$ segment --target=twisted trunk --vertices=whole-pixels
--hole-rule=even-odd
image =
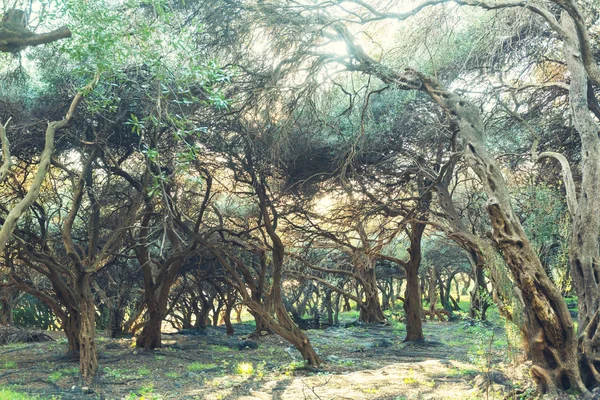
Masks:
[[[404,309],[406,316],[406,336],[404,340],[406,342],[410,341],[415,342],[423,341],[424,337],[422,327],[421,311],[422,307],[421,301],[420,282],[418,272],[422,258],[421,249],[421,240],[425,227],[423,223],[411,222],[410,237],[409,260],[406,266],[406,277],[407,283],[404,300]]]
[[[86,273],[79,273],[75,283],[75,292],[79,300],[79,321],[80,325],[79,338],[80,371],[86,384],[90,384],[94,383],[98,369],[98,363],[96,346],[95,341],[95,305],[90,283],[90,276]]]
[[[377,285],[375,267],[370,265],[360,269],[360,274],[364,281],[363,289],[364,293],[364,300],[362,305],[360,306],[359,321],[367,323],[377,323],[386,322],[387,320],[382,310],[379,299],[379,291]]]
[[[537,255],[531,246],[518,219],[514,214],[505,180],[496,161],[487,151],[484,144],[484,132],[478,109],[459,96],[446,90],[436,80],[417,73],[422,83],[423,88],[439,105],[454,117],[464,142],[465,156],[470,166],[480,179],[488,198],[487,210],[492,224],[492,240],[502,254],[517,286],[521,291],[525,305],[526,321],[525,330],[533,363],[532,374],[542,391],[552,391],[559,389],[574,389],[589,393],[580,378],[576,348],[577,344],[570,315],[561,294],[546,274]]]
[[[80,349],[80,334],[81,326],[80,322],[79,313],[77,310],[68,311],[63,322],[62,321],[63,330],[67,339],[68,345],[67,357],[78,358]]]
[[[600,330],[599,326],[600,298],[600,257],[598,237],[600,230],[600,126],[589,112],[588,81],[586,69],[581,60],[581,51],[574,21],[563,12],[562,18],[562,26],[565,32],[564,43],[564,52],[571,78],[569,93],[570,107],[574,125],[581,139],[581,190],[577,199],[573,188],[566,186],[570,200],[570,211],[572,215],[572,229],[569,248],[570,272],[578,298],[579,312],[579,348],[583,368],[582,372],[588,386],[600,383]]]

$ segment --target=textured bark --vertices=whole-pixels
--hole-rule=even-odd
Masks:
[[[226,327],[226,334],[230,336],[234,334],[234,330],[233,326],[231,322],[231,313],[235,303],[236,299],[233,293],[229,292],[225,306],[225,309],[223,313],[223,321]]]
[[[5,36],[8,31],[1,26],[0,27],[4,35],[0,39],[0,52],[17,52],[27,47],[50,43],[52,42],[71,37],[71,31],[66,27],[62,27],[56,30],[42,34],[33,34],[29,31],[23,32],[14,32],[14,35]]]
[[[183,250],[178,236],[175,232],[171,217],[165,220],[165,231],[170,243],[173,254],[165,260],[155,260],[151,257],[147,242],[150,222],[153,214],[153,208],[151,203],[146,201],[146,213],[143,218],[138,236],[138,244],[135,248],[136,256],[141,266],[143,277],[144,297],[146,305],[146,319],[140,334],[136,339],[136,347],[148,350],[162,347],[162,335],[161,330],[162,322],[166,316],[169,294],[183,263],[184,255],[188,250]]]
[[[578,298],[579,310],[579,349],[582,359],[584,377],[588,386],[600,383],[600,332],[598,321],[598,311],[600,307],[600,258],[598,236],[600,229],[600,126],[589,112],[587,68],[582,64],[581,53],[585,50],[580,48],[576,28],[579,22],[574,21],[563,12],[561,20],[564,31],[564,52],[571,78],[569,99],[573,123],[581,139],[581,190],[572,211],[572,233],[569,245],[570,271]],[[574,188],[566,193],[574,198]]]
[[[10,151],[10,146],[8,138],[6,132],[6,128],[11,119],[9,119],[3,126],[0,122],[0,138],[2,149],[2,164],[0,167],[0,184],[3,184],[8,176],[10,169],[12,166],[12,161]]]
[[[68,348],[67,355],[70,357],[79,357],[80,347],[80,332],[81,328],[80,317],[78,310],[74,312],[69,312],[62,324],[64,332],[68,342]]]
[[[379,291],[377,285],[377,281],[375,269],[372,260],[366,265],[359,267],[360,275],[363,279],[364,300],[360,305],[359,320],[360,322],[371,323],[376,323],[387,322],[387,319],[383,313],[379,299]]]
[[[600,87],[600,72],[591,42],[585,19],[575,0],[554,0],[552,1],[561,7],[569,14],[570,18],[569,26],[566,29],[563,23],[563,29],[568,32],[562,36],[568,36],[568,41],[572,42],[575,40],[573,48],[578,48],[579,64],[584,68],[588,79],[596,85]]]
[[[576,340],[573,329],[573,323],[565,303],[560,293],[546,274],[537,255],[531,246],[519,221],[514,214],[506,184],[496,161],[487,151],[484,144],[484,132],[478,109],[464,99],[445,89],[434,79],[417,73],[421,80],[424,90],[444,109],[453,116],[458,126],[464,143],[465,155],[469,165],[478,176],[488,197],[487,207],[492,226],[492,239],[502,254],[515,280],[515,284],[521,291],[525,305],[526,319],[526,329],[530,352],[533,363],[532,375],[542,390],[552,392],[558,389],[574,389],[588,393],[579,375],[578,361],[576,351]]]
[[[264,307],[261,302],[256,302],[255,306],[251,308],[249,306],[249,312],[253,317],[255,321],[255,331],[250,335],[253,337],[259,337],[265,333],[270,334],[274,332],[269,328],[269,324],[263,316],[266,314],[270,314]],[[253,310],[259,308],[263,309],[259,312],[254,312]]]
[[[108,332],[111,338],[116,338],[123,333],[123,328],[124,312],[122,308],[115,306],[109,308],[109,313]]]
[[[0,325],[12,325],[13,321],[12,305],[10,303],[7,298],[1,298],[0,301]]]
[[[323,302],[323,307],[327,315],[327,322],[330,326],[334,324],[334,314],[332,298],[332,290],[328,288],[328,289],[325,290],[325,296]]]
[[[13,309],[16,303],[20,297],[20,292],[17,287],[13,286],[9,286],[0,288],[0,325],[13,325]]]
[[[422,257],[421,250],[421,239],[425,228],[424,224],[413,222],[415,223],[411,223],[410,237],[409,260],[405,268],[407,284],[405,292],[404,303],[404,309],[406,317],[406,333],[405,342],[410,341],[415,342],[423,341],[424,337],[422,328],[421,311],[422,307],[421,302],[420,282],[418,272],[421,262]]]
[[[248,163],[248,171],[252,178],[252,185],[257,196],[262,219],[265,229],[272,243],[271,257],[272,269],[272,283],[269,298],[277,318],[277,324],[269,314],[262,316],[272,330],[295,346],[309,365],[317,366],[321,363],[320,359],[312,346],[308,337],[293,321],[289,315],[284,305],[282,295],[282,278],[285,247],[276,230],[277,224],[277,210],[272,207],[272,203],[268,197],[264,177],[254,170],[253,157],[247,147],[246,159]]]
[[[270,329],[288,341],[298,349],[304,359],[309,365],[318,366],[321,362],[310,342],[307,335],[294,323],[284,306],[281,290],[281,280],[283,267],[284,247],[280,239],[275,233],[271,235],[274,242],[272,252],[273,274],[273,281],[270,295],[277,320],[277,324],[268,313],[267,316],[262,315],[267,323]],[[266,230],[273,232],[270,228]]]
[[[161,327],[164,316],[161,312],[159,304],[153,296],[149,296],[146,299],[147,312],[146,313],[146,321],[143,326],[141,333],[136,338],[136,347],[148,350],[162,347],[162,338]]]
[[[234,306],[234,310],[236,313],[236,321],[237,323],[241,323],[242,321],[241,316],[242,310],[243,312],[243,308],[240,304],[239,306]]]
[[[79,343],[79,349],[80,371],[86,384],[93,384],[95,380],[98,369],[98,365],[97,352],[95,342],[95,318],[96,312],[93,295],[91,289],[89,274],[77,274],[74,290],[78,301],[79,311],[77,318],[72,320],[73,329],[79,328],[79,333],[78,337]]]

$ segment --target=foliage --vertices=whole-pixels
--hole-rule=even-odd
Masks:
[[[40,300],[30,295],[27,294],[22,297],[13,309],[13,315],[15,324],[20,326],[29,327],[33,327],[46,330],[51,330],[56,329],[57,325],[56,317],[55,316],[50,308]]]

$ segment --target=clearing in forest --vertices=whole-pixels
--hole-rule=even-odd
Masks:
[[[519,385],[518,380],[525,369],[508,368],[508,346],[503,328],[492,324],[460,322],[429,322],[425,324],[426,342],[422,344],[402,343],[405,332],[404,324],[339,327],[308,331],[309,336],[326,364],[318,371],[305,371],[299,353],[278,337],[271,335],[259,338],[259,349],[238,349],[239,340],[253,331],[251,324],[237,324],[235,336],[227,337],[223,329],[212,327],[194,334],[165,335],[165,348],[151,352],[137,351],[132,339],[99,339],[101,373],[98,385],[91,390],[82,389],[78,372],[78,364],[63,357],[66,344],[60,333],[53,334],[57,341],[8,345],[0,348],[0,383],[9,397],[15,393],[24,393],[34,398],[49,399],[287,399],[461,399],[501,398]],[[490,372],[499,383],[486,389],[481,375]]]

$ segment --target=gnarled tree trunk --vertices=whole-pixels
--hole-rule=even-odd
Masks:
[[[574,22],[564,11],[561,18],[564,31],[564,52],[571,78],[569,89],[569,99],[573,123],[581,139],[581,190],[577,199],[573,184],[565,180],[570,211],[572,216],[572,231],[569,246],[570,271],[578,298],[579,312],[579,349],[582,359],[583,373],[588,385],[600,383],[600,257],[598,237],[600,230],[600,126],[590,112],[588,100],[588,77],[581,58],[581,52]],[[570,174],[569,170],[565,171],[563,166],[563,174]]]
[[[408,249],[409,259],[406,268],[406,285],[404,301],[404,309],[406,316],[406,336],[404,340],[406,342],[410,341],[415,342],[423,341],[424,337],[422,327],[421,312],[422,306],[421,301],[420,282],[418,272],[421,262],[422,257],[421,250],[421,240],[425,227],[423,223],[411,222],[410,237],[410,248]]]
[[[517,286],[521,291],[525,305],[526,321],[526,331],[531,357],[534,364],[532,374],[543,391],[574,388],[583,392],[588,392],[579,375],[578,359],[576,351],[576,341],[571,318],[566,305],[560,293],[546,274],[537,255],[531,246],[518,219],[514,214],[505,180],[496,161],[487,151],[484,144],[484,132],[478,109],[462,98],[444,88],[435,79],[416,73],[426,91],[440,106],[451,114],[458,126],[464,145],[466,159],[483,184],[488,200],[487,207],[492,226],[492,236],[494,243],[502,254]]]
[[[360,322],[371,323],[376,323],[387,322],[387,319],[383,313],[379,298],[379,291],[377,285],[377,280],[373,260],[367,260],[363,266],[358,266],[360,276],[363,278],[364,302],[360,305],[359,320]]]
[[[79,340],[80,370],[86,384],[92,384],[95,380],[98,369],[98,363],[96,346],[95,341],[95,319],[96,313],[93,295],[91,290],[90,277],[87,273],[78,274],[75,285],[75,291],[79,301],[79,321],[80,325]]]

